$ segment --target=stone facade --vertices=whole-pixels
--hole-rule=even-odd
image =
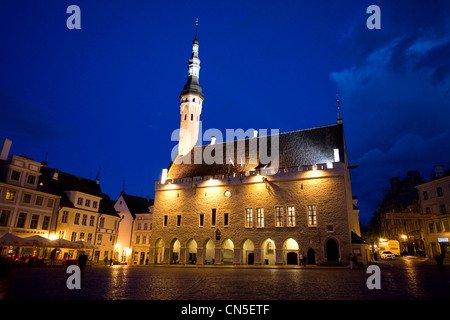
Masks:
[[[168,169],[164,169],[161,181],[156,181],[152,233],[150,241],[149,262],[159,264],[299,264],[304,256],[309,264],[336,263],[346,262],[351,252],[361,252],[360,247],[352,245],[352,233],[360,237],[358,211],[354,209],[342,121],[339,117],[337,124],[315,128],[284,133],[258,134],[254,131],[249,135],[229,137],[223,142],[211,138],[211,144],[199,146],[194,143],[186,144],[185,136],[194,138],[193,142],[197,142],[200,109],[204,98],[198,79],[198,43],[197,36],[193,43],[193,53],[190,61],[188,80],[180,96],[182,121],[180,125],[179,152]],[[186,113],[184,108],[195,102],[197,107]],[[241,130],[230,130],[235,133]]]
[[[319,264],[329,261],[345,262],[351,251],[351,226],[354,214],[350,187],[348,183],[348,170],[345,163],[335,162],[330,169],[324,164],[316,170],[299,167],[279,170],[276,175],[262,175],[255,171],[227,176],[190,178],[156,183],[154,220],[150,253],[154,263],[211,263],[220,264],[224,263],[243,264],[298,264],[300,255],[308,256],[308,263]],[[252,209],[251,224],[247,209]],[[315,206],[315,211],[309,206]]]

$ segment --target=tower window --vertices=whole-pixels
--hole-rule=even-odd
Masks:
[[[191,114],[191,122],[193,119],[193,114]]]
[[[188,119],[187,118],[187,114],[185,114],[184,120]]]
[[[217,225],[216,224],[216,209],[212,209],[211,224],[213,226]]]

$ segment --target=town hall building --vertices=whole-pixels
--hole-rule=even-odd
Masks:
[[[361,262],[366,258],[360,236],[358,211],[352,196],[351,184],[342,118],[338,117],[337,124],[283,133],[264,135],[255,134],[241,139],[217,143],[213,139],[209,145],[197,145],[200,121],[204,97],[199,81],[200,60],[198,54],[199,44],[196,33],[192,46],[192,55],[189,61],[188,80],[180,95],[180,110],[181,118],[178,154],[168,168],[163,170],[162,179],[156,181],[152,232],[150,242],[150,264],[242,264],[267,265],[300,264],[303,259],[306,264],[346,264],[351,253],[356,254]]]

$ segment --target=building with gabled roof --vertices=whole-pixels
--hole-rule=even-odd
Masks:
[[[138,262],[141,264],[148,259],[148,242],[150,237],[152,218],[152,209],[154,201],[148,197],[141,197],[127,194],[123,190],[113,206],[120,216],[120,224],[119,228],[118,239],[115,250],[115,260],[123,264],[134,264]]]
[[[60,204],[61,196],[52,189],[41,184],[41,163],[35,161],[29,157],[13,155],[9,156],[9,152],[12,141],[4,138],[1,146],[0,167],[0,236],[4,234],[9,233],[22,237],[38,235],[48,238],[55,229],[57,212]]]
[[[100,186],[99,180],[93,180],[84,178],[54,169],[48,168],[45,162],[41,169],[40,185],[61,197],[59,208],[56,219],[56,228],[51,238],[68,240],[73,242],[78,241],[83,241],[89,245],[85,253],[89,256],[89,260],[93,263],[99,263],[112,258],[117,237],[120,218],[115,210],[112,202],[108,195],[102,193]],[[59,252],[59,256],[63,259],[71,259],[76,258],[75,254],[75,250],[64,249]]]
[[[205,96],[199,84],[200,60],[198,54],[199,42],[196,36],[192,44],[192,54],[189,61],[188,80],[180,95],[180,132],[177,156],[167,169],[163,169],[162,178],[155,183],[155,198],[149,262],[157,264],[298,264],[303,261],[310,264],[346,264],[350,254],[355,254],[361,263],[367,262],[367,252],[361,240],[357,208],[354,207],[342,119],[338,116],[337,124],[283,133],[257,134],[217,144],[214,137],[208,145],[198,146],[200,117]]]
[[[102,193],[99,182],[49,168],[46,162],[39,163],[28,157],[12,155],[8,158],[10,143],[8,149],[2,148],[0,163],[0,234],[11,233],[23,237],[37,235],[50,239],[63,239],[71,241],[84,241],[83,249],[92,263],[99,263],[105,258],[110,259],[114,251],[120,219],[109,196]],[[59,259],[76,259],[76,249],[65,248],[60,250],[56,250],[52,258]],[[28,247],[22,250],[22,254],[27,254]]]

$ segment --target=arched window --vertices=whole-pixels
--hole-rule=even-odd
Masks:
[[[193,114],[191,114],[191,120],[193,120]]]
[[[188,119],[187,118],[187,114],[185,114],[184,120]]]

